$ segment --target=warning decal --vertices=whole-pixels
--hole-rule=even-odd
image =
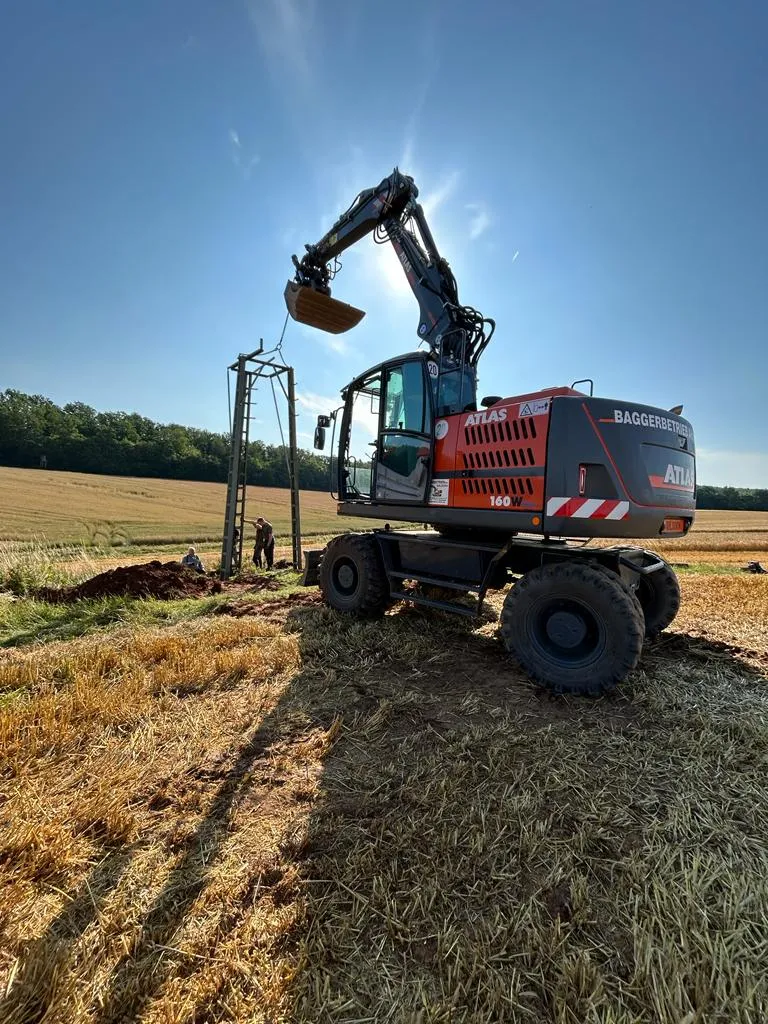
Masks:
[[[442,505],[447,506],[449,501],[449,479],[434,479],[431,484],[428,505]]]
[[[520,405],[519,416],[534,416],[543,414],[549,412],[550,398],[542,399],[528,401]]]

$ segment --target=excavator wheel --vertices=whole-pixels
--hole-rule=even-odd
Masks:
[[[609,575],[612,579],[618,580],[632,600],[641,618],[641,621],[645,622],[644,611],[636,590],[631,587],[618,573],[606,566],[596,561],[586,561],[581,564],[587,564],[604,573]]]
[[[676,574],[665,560],[663,566],[652,573],[641,575],[637,590],[637,595],[644,612],[646,637],[654,638],[672,622],[678,613],[681,602],[680,586]]]
[[[607,567],[592,561],[594,567],[619,579],[638,607],[645,626],[645,637],[650,640],[655,637],[672,622],[679,610],[681,601],[680,589],[676,575],[666,561],[662,568],[650,574],[638,576],[637,588],[633,589],[617,574]]]
[[[377,543],[372,536],[351,533],[339,536],[330,541],[322,555],[319,571],[319,586],[325,603],[339,612],[360,617],[373,617],[383,614],[390,601],[389,585]]]
[[[559,562],[541,566],[527,573],[512,587],[505,600],[501,617],[501,633],[506,649],[532,678],[557,693],[598,695],[612,689],[634,669],[639,659],[643,643],[644,625],[640,609],[623,583],[616,575],[583,562]]]

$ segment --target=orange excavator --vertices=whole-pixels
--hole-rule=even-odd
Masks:
[[[487,590],[510,586],[501,612],[501,636],[507,650],[533,679],[557,692],[598,694],[617,685],[637,664],[644,640],[667,627],[678,611],[681,591],[670,564],[646,548],[622,544],[587,546],[592,539],[683,537],[694,523],[696,482],[694,434],[680,407],[669,410],[594,395],[591,380],[522,395],[477,397],[477,362],[494,334],[495,322],[459,301],[456,280],[433,240],[413,179],[396,169],[376,187],[362,191],[321,240],[308,246],[284,292],[288,311],[296,321],[336,334],[358,325],[365,313],[332,297],[330,283],[338,268],[338,255],[366,235],[393,246],[419,306],[418,338],[427,348],[391,358],[358,374],[342,391],[342,406],[318,417],[314,447],[324,451],[327,430],[333,426],[332,486],[340,515],[388,520],[380,529],[347,532],[333,539],[322,552],[317,579],[325,602],[337,611],[357,615],[381,615],[394,600],[406,600],[468,616],[480,613]],[[423,528],[390,529],[390,521],[418,524]]]

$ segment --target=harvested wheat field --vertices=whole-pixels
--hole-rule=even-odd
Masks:
[[[645,649],[640,667],[619,692],[599,700],[549,698],[504,660],[491,611],[479,625],[400,605],[379,622],[348,621],[319,606],[316,591],[299,590],[249,605],[249,595],[228,599],[192,621],[138,627],[117,622],[77,639],[0,651],[0,747],[2,751],[0,1021],[177,1024],[197,1022],[521,1022],[649,1024],[767,1019],[768,845],[764,826],[768,786],[768,577],[685,576],[684,605],[673,629]]]
[[[111,544],[124,543],[149,544],[182,543],[220,540],[223,529],[226,489],[224,484],[191,481],[125,477],[0,467],[0,541],[38,540],[73,543],[94,542]],[[262,514],[271,521],[277,535],[290,533],[290,493],[284,489],[249,486],[247,515],[252,518]],[[301,491],[302,531],[311,536],[340,530],[335,501],[325,492]],[[362,528],[371,524],[362,519]]]
[[[768,512],[739,512],[698,510],[691,530],[687,536],[677,540],[668,538],[628,540],[627,543],[653,549],[671,562],[686,565],[710,565],[718,567],[735,569],[752,560],[768,562]],[[597,546],[615,543],[612,541],[596,541]]]

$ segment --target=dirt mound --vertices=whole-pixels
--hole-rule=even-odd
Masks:
[[[116,568],[97,575],[77,585],[63,588],[42,588],[34,594],[39,599],[54,603],[65,603],[112,596],[126,596],[140,598],[176,599],[201,596],[205,594],[221,592],[221,583],[173,561],[165,562],[154,560],[147,563]]]
[[[238,617],[257,616],[271,620],[281,616],[294,607],[319,603],[319,597],[318,592],[293,592],[285,597],[256,603],[257,602],[239,601],[235,602],[227,601],[214,609],[214,614]]]
[[[265,576],[263,577],[258,577],[252,581],[248,581],[247,588],[248,592],[268,590],[269,591],[275,591],[280,589],[281,584],[272,577]]]

